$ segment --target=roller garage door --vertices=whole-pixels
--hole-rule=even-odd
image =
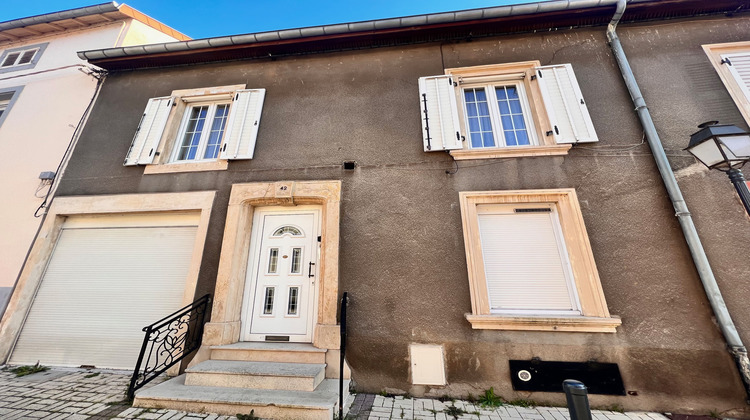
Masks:
[[[60,366],[93,365],[97,367],[133,369],[143,338],[142,328],[182,307],[186,281],[193,250],[199,215],[191,214],[170,214],[172,215],[110,216],[69,218],[64,224],[11,357],[10,364],[32,364],[38,361],[45,365]]]

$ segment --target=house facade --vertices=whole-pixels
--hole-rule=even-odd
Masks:
[[[430,396],[475,396],[490,388],[508,400],[527,398],[539,403],[564,404],[558,378],[579,377],[590,387],[592,405],[654,411],[747,414],[743,382],[703,286],[675,211],[605,33],[619,2],[548,2],[157,45],[152,47],[85,51],[80,56],[109,71],[2,322],[0,349],[9,362],[131,368],[137,354],[139,328],[125,309],[157,319],[209,292],[214,298],[202,345],[182,377],[137,394],[135,404],[240,413],[243,396],[252,395],[256,415],[277,418],[327,418],[334,406],[325,381],[338,378],[338,302],[343,291],[349,292],[347,361],[354,390]],[[724,176],[707,171],[683,150],[698,124],[712,119],[748,128],[748,79],[742,68],[750,50],[750,17],[740,1],[636,1],[628,4],[617,30],[741,340],[750,341],[749,262],[738,256],[750,246],[747,215]],[[281,392],[319,392],[321,410],[306,417],[312,406],[278,404]],[[310,381],[293,386],[257,377],[292,368]],[[60,337],[41,334],[63,313],[80,317],[59,327]],[[46,295],[62,296],[53,316],[37,302]],[[109,336],[86,334],[93,320],[107,324]]]
[[[0,193],[6,197],[13,197],[13,204],[0,210],[0,289],[0,309],[5,307],[6,299],[16,280],[40,224],[40,218],[45,212],[45,205],[54,193],[54,177],[63,171],[71,148],[98,90],[99,69],[86,63],[75,54],[80,50],[188,40],[186,36],[126,5],[104,4],[0,22],[0,154]],[[20,148],[28,152],[19,157]]]

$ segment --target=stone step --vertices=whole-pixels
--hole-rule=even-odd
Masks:
[[[189,386],[203,386],[264,389],[308,391],[314,391],[325,377],[325,364],[282,363],[215,360],[207,360],[187,369],[185,384]]]
[[[210,358],[214,360],[226,360],[293,363],[325,363],[326,350],[314,347],[311,343],[280,343],[258,342],[239,342],[234,344],[215,346],[211,346],[211,354]]]
[[[338,380],[330,379],[324,380],[314,392],[233,388],[185,385],[185,374],[177,377],[150,388],[138,391],[135,396],[133,406],[145,408],[162,408],[194,412],[214,413],[223,415],[250,414],[252,410],[255,416],[267,419],[284,420],[330,420],[338,410]],[[349,380],[344,382],[345,402],[348,395]]]

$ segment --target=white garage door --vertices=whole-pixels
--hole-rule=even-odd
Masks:
[[[135,365],[143,338],[142,328],[182,307],[186,280],[195,240],[198,216],[193,214],[173,214],[168,216],[118,216],[70,218],[64,225],[10,360],[11,364],[32,364],[38,361],[45,365],[62,366],[93,365],[99,367],[132,369]]]

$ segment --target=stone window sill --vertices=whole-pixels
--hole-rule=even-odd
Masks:
[[[518,331],[552,331],[575,332],[603,332],[612,333],[616,332],[616,327],[621,325],[621,319],[615,315],[607,318],[601,317],[589,317],[585,316],[575,317],[519,316],[485,315],[476,315],[466,313],[465,317],[471,324],[473,329],[515,330]]]
[[[477,149],[455,150],[450,151],[451,156],[456,160],[481,159],[504,158],[530,157],[539,156],[550,156],[567,155],[572,145],[568,144],[563,144],[559,145],[523,146],[484,149]]]
[[[209,171],[226,170],[228,167],[228,160],[216,160],[218,161],[205,162],[185,163],[159,164],[147,165],[144,170],[144,175],[149,174],[182,173],[180,172],[194,172]]]

